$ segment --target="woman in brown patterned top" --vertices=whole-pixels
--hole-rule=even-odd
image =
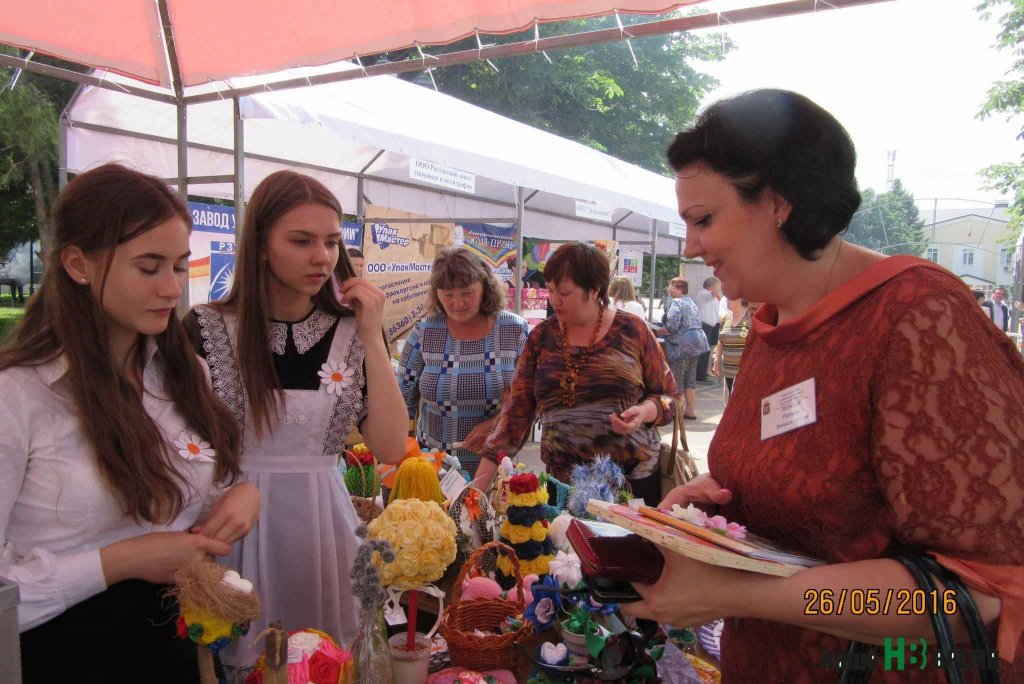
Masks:
[[[515,452],[522,446],[537,413],[542,421],[541,457],[551,474],[568,483],[572,467],[606,453],[623,468],[634,494],[655,506],[661,497],[657,470],[660,437],[656,426],[670,424],[675,414],[677,387],[660,346],[642,319],[608,307],[609,261],[597,247],[575,242],[563,245],[549,257],[543,273],[555,313],[531,331],[496,426],[488,438],[482,455],[493,460],[498,451]]]

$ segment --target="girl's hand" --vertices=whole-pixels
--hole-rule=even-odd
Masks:
[[[720,483],[708,473],[703,473],[684,485],[675,488],[659,503],[659,508],[670,509],[675,504],[685,507],[692,503],[696,505],[720,505],[729,503],[733,496],[731,491],[721,487]]]
[[[252,483],[241,483],[233,486],[213,505],[210,515],[205,523],[192,529],[193,533],[199,534],[220,541],[231,544],[245,536],[258,521],[261,508],[261,497],[257,488]]]
[[[153,532],[118,542],[102,548],[100,554],[104,575],[108,586],[127,579],[140,579],[158,584],[172,583],[174,575],[178,570],[196,561],[204,559],[208,554],[224,556],[230,552],[230,547],[227,543],[199,534],[191,534],[187,532]]]
[[[340,302],[356,311],[357,329],[365,344],[372,339],[381,337],[383,322],[383,315],[386,299],[384,293],[366,279],[353,277],[345,280],[340,286]]]

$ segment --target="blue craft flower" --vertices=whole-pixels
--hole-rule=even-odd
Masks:
[[[603,604],[596,601],[592,598],[590,599],[581,603],[581,605],[586,611],[597,614],[605,615],[609,615],[615,612],[618,608],[618,603],[611,603]]]
[[[539,634],[551,627],[557,614],[557,610],[554,602],[550,596],[546,596],[542,598],[536,598],[526,609],[524,615],[534,626],[535,633]]]
[[[542,597],[550,598],[557,611],[563,609],[563,595],[557,591],[548,591],[551,590],[557,590],[561,588],[557,580],[549,574],[544,574],[541,579],[533,584],[530,589],[535,601]]]

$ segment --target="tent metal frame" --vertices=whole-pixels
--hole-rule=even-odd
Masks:
[[[429,56],[421,53],[421,57],[312,76],[288,79],[251,86],[187,95],[181,81],[172,25],[165,0],[157,0],[171,82],[171,94],[31,61],[33,53],[20,57],[0,54],[0,64],[96,87],[111,89],[173,105],[177,108],[177,139],[156,138],[161,142],[176,143],[178,173],[175,183],[183,197],[187,198],[189,183],[232,182],[237,225],[244,221],[244,158],[244,119],[240,116],[239,98],[247,95],[336,82],[381,75],[390,75],[486,60],[686,31],[717,28],[721,26],[887,2],[892,0],[794,0],[721,12],[670,18],[620,27],[535,39]],[[187,106],[230,98],[233,102],[233,150],[209,148],[218,152],[232,152],[234,160],[234,174],[227,176],[189,177],[187,163],[188,147],[209,147],[187,142]],[[514,201],[506,204],[515,210],[514,222],[517,242],[517,269],[523,262],[523,225],[527,211],[607,227],[609,223],[527,207],[529,200],[539,191],[516,187]],[[619,224],[634,212],[629,212],[610,226],[615,240],[619,230],[649,234],[651,289],[649,316],[653,314],[653,302],[657,288],[656,265],[658,237],[676,239],[680,257],[685,237],[658,233],[658,220],[650,218],[647,232]],[[316,170],[357,177],[357,216],[363,220],[367,200],[363,188],[365,180],[404,185],[431,192],[438,192],[429,186],[375,177],[367,172],[385,150],[381,150],[357,173],[320,167]],[[61,186],[67,181],[67,129],[75,126],[135,137],[154,139],[148,136],[71,121],[69,113],[78,93],[60,117],[59,161]],[[313,166],[251,153],[249,157],[303,168]],[[522,279],[515,273],[515,307],[519,310]],[[450,222],[464,219],[424,217],[419,222]],[[451,191],[437,193],[456,197],[464,194]],[[474,219],[479,222],[500,222],[496,219]],[[505,202],[484,201],[504,206]]]

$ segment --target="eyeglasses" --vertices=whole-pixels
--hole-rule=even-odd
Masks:
[[[542,671],[554,677],[579,676],[589,677],[603,681],[614,681],[623,679],[642,662],[645,652],[645,639],[639,632],[629,630],[609,637],[600,653],[586,665],[566,666],[550,665],[533,656],[517,642],[516,646]]]

